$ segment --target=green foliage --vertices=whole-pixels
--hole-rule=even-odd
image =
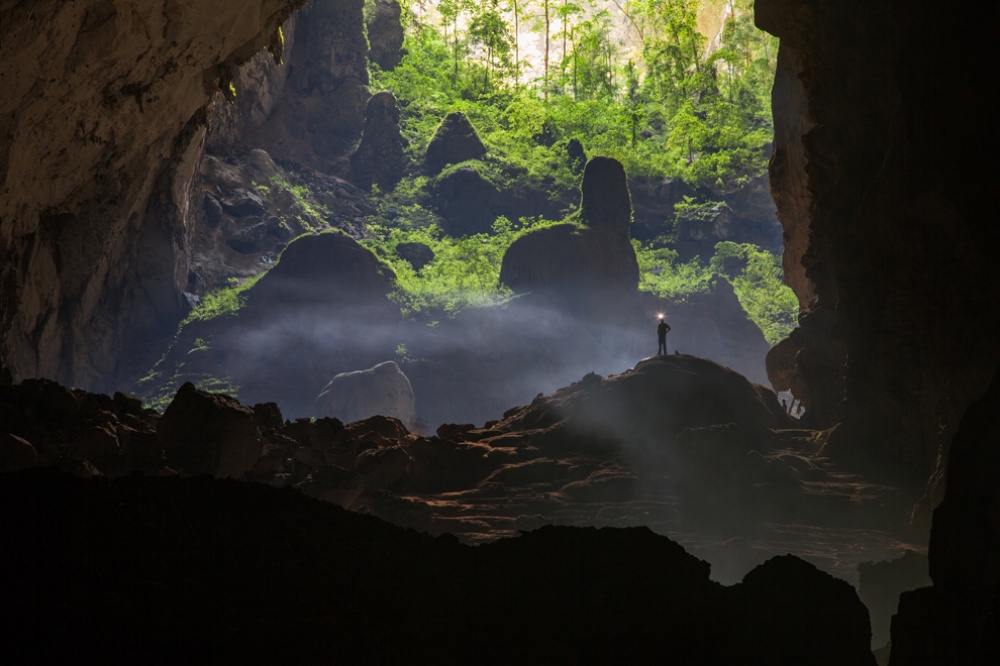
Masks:
[[[450,111],[462,111],[471,119],[494,158],[526,173],[530,183],[566,188],[573,176],[565,166],[564,144],[538,140],[548,127],[550,138],[563,142],[573,137],[581,140],[589,152],[621,160],[629,174],[680,177],[692,184],[727,192],[766,169],[766,146],[771,138],[770,91],[776,54],[775,40],[752,26],[752,1],[734,1],[736,12],[725,24],[720,48],[706,57],[705,38],[696,30],[696,0],[633,0],[629,3],[549,3],[534,8],[535,26],[563,56],[535,86],[524,86],[518,76],[522,62],[510,63],[514,19],[513,6],[503,8],[494,0],[477,3],[451,0],[437,4],[442,26],[412,21],[406,35],[407,56],[393,72],[374,72],[373,86],[393,90],[402,108],[401,124],[413,159],[419,159],[441,119]],[[641,42],[641,61],[625,58],[611,35],[612,13],[625,11]],[[523,1],[520,18],[527,17]]]
[[[634,239],[632,243],[635,250],[640,272],[639,290],[650,292],[661,298],[677,301],[683,301],[693,294],[710,292],[717,275],[696,259],[683,263],[678,263],[678,253],[669,247],[654,248]]]
[[[659,297],[674,300],[684,300],[691,295],[710,291],[717,279],[726,279],[730,281],[741,304],[752,321],[760,328],[769,344],[773,345],[788,335],[795,325],[798,309],[798,301],[791,289],[783,283],[779,257],[750,244],[739,244],[727,241],[718,243],[714,255],[707,266],[696,259],[679,264],[677,252],[667,247],[654,248],[633,240],[640,271],[640,290],[652,292]]]
[[[523,233],[557,223],[552,221],[522,218],[516,224],[500,216],[494,224],[492,234],[478,234],[457,238],[445,235],[436,224],[420,227],[369,225],[370,238],[361,241],[395,272],[397,279],[397,290],[394,296],[405,316],[417,314],[432,322],[440,313],[450,317],[464,308],[489,306],[503,302],[510,297],[510,291],[499,283],[499,274],[503,256],[510,244]],[[398,255],[398,244],[416,242],[429,246],[434,253],[434,260],[418,270]]]
[[[676,203],[673,208],[673,215],[668,221],[668,226],[678,232],[682,229],[713,223],[724,210],[731,210],[725,202],[711,200],[697,201],[692,196],[684,196],[682,201]]]
[[[437,14],[424,14],[418,0],[404,2],[406,56],[394,72],[373,71],[373,89],[392,89],[401,107],[401,127],[412,163],[419,163],[440,121],[453,110],[466,114],[488,149],[485,158],[448,168],[472,167],[504,192],[519,188],[544,191],[553,199],[572,200],[580,181],[566,160],[566,142],[579,139],[589,154],[618,158],[630,176],[679,177],[695,187],[724,195],[764,172],[771,135],[770,92],[777,51],[776,40],[753,27],[753,0],[734,0],[717,49],[710,53],[697,27],[698,0],[631,0],[627,2],[540,0],[534,3],[456,0],[437,2]],[[374,195],[377,209],[367,242],[396,272],[400,288],[398,298],[406,312],[455,311],[464,307],[497,303],[508,296],[497,282],[503,252],[516,235],[537,221],[500,222],[494,233],[455,239],[442,234],[427,204],[430,179],[420,174],[401,183],[394,192]],[[784,335],[795,310],[772,255],[752,247],[721,245],[708,265],[697,259],[682,264],[671,249],[636,244],[643,289],[674,299],[709,290],[720,276],[731,281],[744,306],[772,343]],[[545,44],[544,63],[533,63],[538,79],[530,83],[520,76],[528,62],[519,50],[515,20],[532,25]],[[695,224],[718,216],[720,201],[687,199],[675,207],[673,221]],[[395,254],[395,246],[404,241],[423,242],[434,250],[435,260],[418,271]],[[641,47],[628,58],[611,33],[618,14],[625,16]]]
[[[205,295],[198,304],[181,323],[181,328],[194,321],[204,321],[235,313],[245,304],[246,293],[267,271],[241,280],[231,277],[228,282],[230,286],[213,291]]]
[[[774,345],[789,334],[795,325],[798,312],[798,301],[793,291],[783,283],[780,258],[751,244],[740,244],[727,241],[716,244],[716,252],[711,262],[712,270],[724,275],[730,280],[743,308],[762,331],[769,344]]]

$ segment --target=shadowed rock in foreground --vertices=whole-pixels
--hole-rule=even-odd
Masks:
[[[0,541],[7,563],[0,575],[0,585],[9,614],[3,627],[7,656],[17,663],[51,663],[99,653],[108,663],[652,663],[663,663],[875,664],[868,649],[867,613],[849,586],[792,557],[778,558],[752,572],[745,583],[728,589],[708,580],[709,565],[685,553],[679,545],[646,529],[548,528],[476,548],[403,530],[287,490],[206,477],[170,478],[78,479],[47,468],[5,476],[0,484]]]
[[[914,499],[898,488],[876,484],[842,470],[822,454],[823,433],[797,430],[768,390],[711,361],[681,354],[648,358],[629,371],[604,378],[594,374],[484,424],[445,424],[432,436],[410,433],[398,419],[376,416],[345,425],[335,418],[285,420],[274,402],[249,407],[185,384],[162,416],[122,393],[109,398],[38,379],[0,388],[0,421],[10,427],[0,446],[0,462],[5,470],[54,465],[73,473],[119,478],[137,471],[151,476],[209,474],[295,489],[317,499],[431,534],[451,533],[467,544],[489,542],[547,525],[614,527],[644,526],[675,539],[713,565],[714,579],[731,584],[770,556],[791,552],[849,581],[860,560],[897,558],[905,549],[920,549],[901,528]]]

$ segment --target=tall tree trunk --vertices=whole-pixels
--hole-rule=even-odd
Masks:
[[[520,79],[519,48],[519,8],[517,0],[513,0],[513,5],[515,25],[515,45],[515,88],[519,87]]]
[[[550,36],[550,25],[549,0],[544,0],[545,37],[544,62],[544,76],[543,81],[544,91],[543,96],[545,101],[548,101],[549,87],[549,58]]]
[[[453,35],[454,40],[453,44],[454,60],[454,72],[453,76],[456,83],[458,78],[459,68],[458,39],[458,17],[457,13],[454,20]]]

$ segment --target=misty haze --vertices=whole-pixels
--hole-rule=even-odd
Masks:
[[[983,61],[973,10],[770,0],[256,0],[214,3],[42,2],[0,6],[0,216],[0,548],[11,560],[0,589],[16,611],[7,629],[15,663],[75,662],[96,653],[112,662],[373,663],[686,663],[855,664],[992,663],[997,612],[996,425],[995,281],[983,258],[1000,244],[977,220],[993,207],[979,165],[989,148],[988,107],[969,87],[968,62]],[[957,120],[956,98],[977,111],[974,119]]]

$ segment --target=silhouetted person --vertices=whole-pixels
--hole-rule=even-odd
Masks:
[[[667,354],[666,341],[666,335],[671,329],[661,314],[660,316],[660,320],[657,327],[658,347],[658,354]]]

